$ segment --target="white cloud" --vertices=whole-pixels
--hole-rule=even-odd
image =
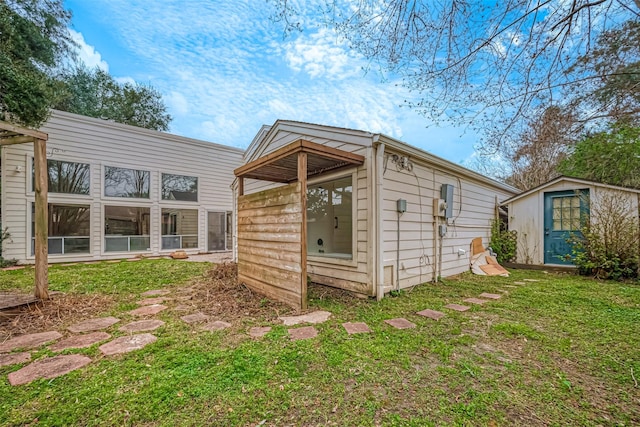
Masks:
[[[73,41],[78,45],[77,52],[79,58],[84,64],[90,68],[98,67],[103,70],[108,71],[109,67],[107,62],[103,60],[101,54],[96,50],[94,46],[87,44],[82,33],[80,33],[72,29],[68,29]]]

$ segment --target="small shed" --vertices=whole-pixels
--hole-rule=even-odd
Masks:
[[[509,230],[517,232],[517,255],[516,262],[523,264],[538,265],[557,265],[564,266],[573,265],[569,255],[572,250],[569,238],[571,234],[579,232],[582,224],[589,216],[590,210],[598,203],[602,203],[603,198],[615,196],[617,206],[635,218],[640,218],[640,190],[610,185],[588,180],[564,176],[560,176],[548,182],[503,201],[502,205],[508,212],[508,220]]]
[[[364,296],[381,298],[390,291],[409,287],[470,270],[470,242],[479,236],[488,247],[492,220],[498,216],[498,202],[516,194],[516,189],[385,135],[358,130],[291,121],[278,120],[273,125],[263,127],[245,153],[243,166],[235,170],[236,213],[237,233],[234,247],[241,282],[270,296],[281,296],[283,300],[298,308],[306,306],[306,280],[343,289]]]

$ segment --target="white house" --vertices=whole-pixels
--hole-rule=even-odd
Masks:
[[[517,262],[522,264],[541,265],[572,265],[571,257],[566,256],[571,254],[572,249],[568,239],[569,235],[580,230],[582,221],[587,217],[587,213],[606,196],[616,195],[615,205],[620,209],[625,210],[625,216],[640,218],[640,190],[604,184],[587,180],[562,176],[503,201],[502,204],[508,211],[509,230],[517,231]]]
[[[49,238],[48,242],[49,262],[83,261],[163,254],[182,248],[189,253],[231,250],[232,218],[232,192],[233,170],[242,162],[243,150],[235,148],[54,110],[41,130],[49,135],[47,146],[47,162],[49,178]],[[3,257],[25,263],[34,263],[33,226],[33,144],[2,146],[2,228],[7,227],[11,237],[3,243]]]
[[[471,240],[480,236],[488,246],[491,220],[496,217],[499,201],[515,195],[518,190],[383,134],[289,121],[276,121],[273,125],[263,127],[245,153],[244,166],[235,171],[238,178],[235,187],[241,194],[250,195],[294,181],[297,175],[284,173],[296,160],[286,152],[308,152],[306,207],[306,222],[301,228],[288,227],[286,236],[302,233],[307,253],[306,273],[313,281],[349,290],[364,295],[381,297],[385,292],[468,271],[470,262],[469,251]],[[258,236],[257,232],[271,220],[275,228],[285,217],[277,217],[273,212],[259,219],[260,211],[254,209],[253,213],[239,218],[238,234],[243,226],[248,231],[239,246],[239,264],[244,253],[262,275],[285,279],[290,272],[299,270],[287,263],[286,258],[270,249],[260,253],[251,248]],[[284,234],[269,233],[277,242]],[[258,283],[259,288],[277,284]]]

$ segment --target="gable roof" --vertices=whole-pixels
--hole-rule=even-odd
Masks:
[[[611,185],[596,181],[562,175],[547,182],[525,191],[502,202],[501,205],[507,204],[528,196],[533,193],[539,191],[563,181],[577,184],[578,185],[585,185],[606,188],[619,191],[623,191],[640,194],[640,189]]]
[[[373,146],[383,142],[388,147],[409,155],[424,162],[434,165],[438,168],[496,187],[513,194],[519,193],[519,189],[485,176],[479,173],[401,141],[383,134],[347,128],[316,124],[305,122],[285,120],[276,120],[272,126],[263,125],[247,149],[244,158],[245,162],[255,161],[266,149],[271,141],[282,128],[293,126],[321,132],[328,132],[360,138],[367,141],[366,146]]]

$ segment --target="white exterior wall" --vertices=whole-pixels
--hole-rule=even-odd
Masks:
[[[362,166],[327,174],[320,177],[309,179],[309,184],[325,181],[352,174],[354,219],[353,236],[353,258],[348,260],[308,255],[308,274],[314,281],[368,295],[375,295],[372,276],[373,258],[371,231],[374,226],[368,215],[373,212],[371,176],[369,172],[371,168],[371,135],[364,132],[310,125],[299,126],[294,123],[284,123],[279,126],[277,133],[261,143],[258,147],[249,149],[251,156],[244,161],[250,162],[300,139],[365,156],[365,161]],[[278,185],[270,182],[245,180],[245,195],[254,192]]]
[[[207,250],[207,211],[233,211],[231,184],[233,180],[233,169],[241,165],[243,152],[239,149],[91,118],[63,112],[54,111],[51,117],[40,130],[49,134],[47,145],[47,159],[85,163],[90,164],[90,195],[82,195],[49,193],[48,202],[89,205],[91,221],[90,254],[49,255],[49,262],[66,262],[129,257],[139,253],[153,255],[170,252],[161,250],[161,208],[198,209],[198,248],[188,252],[199,252]],[[30,245],[31,221],[31,203],[35,200],[31,182],[33,149],[32,143],[2,147],[2,226],[8,228],[12,238],[3,244],[3,257],[17,259],[22,263],[34,263]],[[149,207],[151,216],[150,235],[150,251],[138,252],[104,252],[104,209],[105,205]],[[150,199],[136,199],[104,196],[104,166],[111,166],[150,171]],[[198,202],[161,200],[161,173],[198,177]]]
[[[544,199],[545,193],[563,191],[571,191],[588,189],[591,202],[595,203],[606,192],[617,191],[610,187],[587,182],[581,183],[574,180],[559,180],[561,181],[543,187],[525,196],[507,204],[509,219],[509,230],[517,232],[517,253],[516,262],[524,264],[544,265]],[[639,192],[621,189],[622,193],[627,197],[633,214],[638,217]]]
[[[445,277],[468,271],[470,266],[470,245],[473,238],[482,237],[484,246],[489,246],[491,220],[495,218],[497,202],[513,194],[446,169],[444,165],[433,164],[409,157],[414,169],[410,171],[401,169],[391,160],[393,155],[404,156],[402,153],[386,150],[385,155],[386,169],[383,176],[383,226],[384,248],[383,257],[385,289],[403,288],[433,280],[434,275]],[[453,218],[447,219],[434,217],[433,201],[440,198],[440,190],[442,183],[454,186],[453,200]],[[398,215],[396,202],[399,198],[407,200],[407,211],[400,216],[400,249],[398,257]],[[438,225],[445,225],[447,229],[446,235],[439,240],[436,236]],[[465,254],[459,254],[460,249]]]

